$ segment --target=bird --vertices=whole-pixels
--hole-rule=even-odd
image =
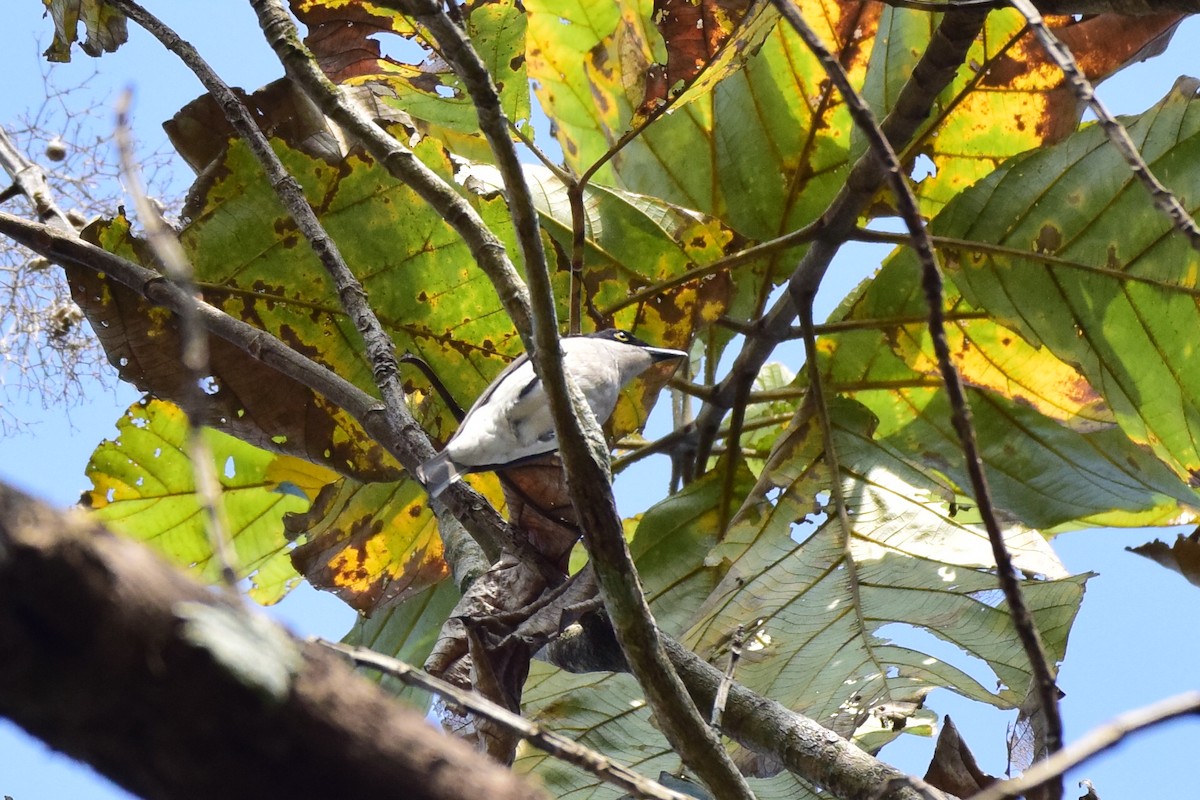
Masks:
[[[499,374],[474,403],[443,450],[417,468],[417,476],[432,498],[436,498],[454,482],[468,474],[510,466],[558,450],[558,443],[546,394],[527,354],[523,354]],[[652,346],[627,331],[616,329],[607,329],[591,334],[560,339],[564,367],[581,391],[596,419],[602,423],[614,411],[621,388],[654,364],[687,357],[687,352]]]

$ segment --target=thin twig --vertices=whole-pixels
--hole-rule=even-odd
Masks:
[[[29,198],[40,221],[53,225],[67,232],[75,233],[76,229],[54,200],[44,171],[15,146],[4,129],[0,127],[0,166],[13,180],[12,188]]]
[[[997,783],[970,797],[969,800],[1001,800],[1021,796],[1050,781],[1061,778],[1067,771],[1114,747],[1130,735],[1179,717],[1200,715],[1200,692],[1190,691],[1120,715],[1110,722],[1095,729],[1070,746],[1064,748],[1048,758],[1034,764],[1019,777]]]
[[[209,540],[222,582],[231,595],[238,596],[236,558],[222,510],[221,491],[211,450],[204,435],[202,423],[205,395],[202,385],[210,371],[207,334],[194,305],[186,305],[178,316],[182,363],[187,373],[180,404],[186,418],[188,450],[206,535]],[[128,116],[133,91],[127,88],[118,101],[115,136],[125,187],[132,197],[139,217],[145,229],[148,243],[168,279],[187,295],[201,298],[193,278],[192,266],[177,238],[145,193],[134,151]]]
[[[810,242],[820,234],[824,226],[821,219],[813,223],[768,241],[745,249],[680,274],[641,288],[599,311],[603,316],[610,316],[625,308],[655,297],[667,290],[708,276],[729,271],[798,245]]]
[[[674,791],[566,737],[548,730],[471,691],[458,687],[404,662],[361,647],[354,647],[317,638],[314,642],[349,657],[354,663],[395,677],[407,685],[439,695],[447,701],[512,733],[558,759],[572,764],[640,798],[652,798],[656,800],[689,800],[688,796]]]
[[[1109,140],[1129,166],[1131,171],[1151,195],[1155,207],[1168,218],[1173,226],[1185,236],[1193,249],[1200,251],[1200,227],[1174,195],[1153,174],[1126,130],[1096,96],[1094,88],[1080,70],[1070,50],[1049,30],[1041,14],[1030,0],[1008,0],[1012,7],[1024,16],[1046,52],[1062,71],[1074,94],[1092,110]]]
[[[1000,585],[1008,603],[1012,623],[1028,658],[1039,702],[1046,721],[1047,748],[1051,754],[1062,748],[1062,724],[1058,704],[1058,691],[1038,628],[1024,599],[1019,579],[998,523],[974,429],[969,404],[961,378],[951,356],[945,330],[942,277],[915,197],[908,185],[893,148],[875,120],[872,112],[850,83],[844,69],[805,22],[797,6],[789,0],[773,0],[780,11],[822,63],[823,67],[843,96],[854,122],[867,137],[871,154],[880,161],[921,266],[922,285],[929,311],[929,331],[952,411],[952,423],[961,442],[974,499],[992,547]],[[788,287],[804,324],[821,277],[809,275],[798,269]],[[809,361],[815,361],[815,337],[805,337],[809,345]],[[1052,799],[1062,797],[1062,782],[1050,787]],[[833,475],[833,489],[838,489],[838,475]],[[819,373],[812,388],[817,397]]]
[[[1047,253],[1042,253],[1011,246],[945,236],[931,235],[930,240],[942,250],[956,250],[967,253],[1010,256],[1019,262],[1024,261],[1050,266],[1061,267],[1102,276],[1116,281],[1143,284],[1167,291],[1200,298],[1200,288],[1190,287],[1166,281],[1160,278],[1132,273],[1128,271],[1090,264]],[[870,242],[883,242],[904,245],[909,240],[905,234],[866,230],[859,230],[851,238],[857,241]]]

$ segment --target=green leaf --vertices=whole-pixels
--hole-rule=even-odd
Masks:
[[[360,616],[353,627],[342,640],[346,644],[365,647],[416,666],[421,666],[432,650],[443,626],[459,599],[460,595],[452,580],[445,580],[425,587],[402,603],[367,616]],[[407,687],[398,679],[367,670],[367,675],[379,680],[382,686],[402,699],[428,711],[433,698],[428,693]]]
[[[949,284],[946,288],[947,336],[953,358],[968,389],[978,441],[985,459],[994,502],[1009,518],[1043,531],[1063,527],[1165,524],[1181,518],[1195,498],[1191,489],[1153,456],[1149,449],[1130,441],[1118,428],[1105,400],[1077,370],[1046,348],[1034,347],[1013,330],[984,317]],[[950,423],[950,412],[924,317],[927,313],[916,258],[906,249],[895,252],[874,280],[838,310],[838,330],[822,338],[823,371],[831,386],[867,406],[878,418],[877,438],[952,484],[951,493],[970,494],[960,442]]]
[[[725,474],[721,471],[712,471],[656,505],[644,514],[638,524],[630,547],[645,593],[660,628],[674,636],[684,631],[690,614],[713,589],[720,577],[720,570],[705,562],[707,555],[719,541]],[[753,485],[753,476],[741,465],[735,469],[734,484],[729,488],[735,497],[743,497]]]
[[[1015,708],[1027,692],[1031,676],[995,580],[990,544],[981,527],[962,523],[946,510],[944,490],[870,437],[873,421],[861,406],[839,400],[831,410],[851,531],[844,529],[833,509],[819,428],[813,419],[799,419],[709,562],[728,561],[728,572],[703,609],[686,640],[705,658],[716,659],[738,626],[757,627],[758,636],[745,650],[737,676],[745,684],[849,737],[876,707],[920,703],[927,692],[938,685],[1003,708]],[[1010,525],[1005,534],[1015,562],[1026,577],[1023,588],[1053,662],[1063,657],[1067,632],[1082,596],[1084,577],[1069,577],[1040,534]],[[985,663],[990,675],[975,678],[957,666],[907,643],[915,630],[935,635]]]
[[[951,203],[932,225],[939,235],[995,243],[999,248],[962,249],[948,258],[955,279],[967,298],[1037,346],[1043,346],[1077,369],[1106,401],[1127,437],[1148,448],[1183,480],[1194,486],[1200,467],[1200,356],[1189,333],[1200,325],[1197,281],[1200,259],[1183,236],[1169,234],[1169,220],[1148,208],[1147,194],[1098,127],[1088,128],[1057,146],[1008,162],[991,177]],[[1193,101],[1198,82],[1183,78],[1161,103],[1128,123],[1130,135],[1156,174],[1166,177],[1180,198],[1200,197],[1200,174],[1192,167],[1200,157],[1200,107]]]
[[[187,419],[178,407],[152,399],[134,404],[118,422],[119,438],[101,443],[86,468],[93,487],[82,499],[111,530],[144,542],[176,564],[191,569],[202,581],[217,582],[219,574],[201,507],[196,495],[194,469],[186,449]],[[281,485],[270,476],[280,461],[294,460],[269,453],[207,428],[204,434],[210,448],[221,490],[220,509],[237,561],[239,576],[252,579],[251,597],[262,604],[276,603],[300,577],[291,566],[282,518],[287,513],[304,511],[310,503],[304,495]]]

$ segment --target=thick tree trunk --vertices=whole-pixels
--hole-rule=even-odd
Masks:
[[[325,649],[297,641],[272,622],[195,583],[135,543],[119,539],[80,515],[59,513],[6,486],[0,485],[0,713],[56,748],[91,765],[131,791],[148,798],[384,798],[533,798],[545,796],[455,739],[440,734],[417,713],[399,705]]]

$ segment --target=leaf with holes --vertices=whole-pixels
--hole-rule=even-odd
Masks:
[[[873,420],[864,407],[839,399],[831,408],[849,531],[832,509],[830,479],[819,426],[812,417],[801,417],[777,448],[763,476],[708,562],[728,564],[724,579],[702,607],[686,639],[702,657],[715,660],[739,625],[758,630],[743,656],[737,676],[745,685],[803,713],[847,737],[856,732],[877,709],[918,708],[929,691],[939,686],[1003,708],[1016,708],[1030,687],[1030,668],[1013,633],[1007,607],[996,586],[990,542],[980,526],[966,525],[947,513],[943,489],[871,436]],[[1069,627],[1082,597],[1084,577],[1069,577],[1039,533],[1010,525],[1005,535],[1016,566],[1026,577],[1022,587],[1053,664],[1063,656]],[[919,637],[931,635],[982,661],[988,674],[975,676],[928,650]],[[882,744],[875,730],[871,742]]]
[[[194,470],[186,446],[187,424],[183,411],[170,403],[150,399],[133,405],[118,422],[119,438],[101,443],[85,470],[93,486],[82,499],[110,529],[147,543],[172,562],[195,571],[202,580],[217,582],[221,566],[215,560],[203,510],[196,495]],[[204,434],[212,453],[220,489],[220,512],[237,562],[233,565],[239,577],[251,579],[250,596],[264,605],[278,601],[300,579],[289,560],[290,543],[284,533],[283,516],[308,509],[309,500],[296,484],[271,475],[290,474],[292,458],[271,454],[217,431],[205,430]],[[298,468],[311,475],[311,465]]]

